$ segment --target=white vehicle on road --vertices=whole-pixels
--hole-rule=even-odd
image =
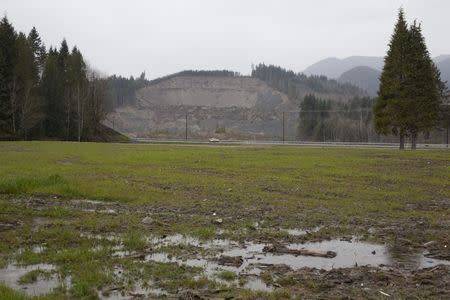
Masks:
[[[217,143],[221,141],[220,140],[216,138],[211,138],[210,137],[209,142],[213,143]]]

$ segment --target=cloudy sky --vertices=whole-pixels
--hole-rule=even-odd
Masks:
[[[398,7],[404,7],[409,22],[415,19],[421,21],[431,55],[450,54],[449,25],[450,0],[257,0],[52,0],[0,0],[0,7],[17,29],[28,32],[35,25],[47,46],[59,44],[62,39],[66,38],[70,46],[77,45],[90,63],[98,69],[108,74],[136,75],[145,70],[149,79],[186,69],[228,69],[248,74],[252,64],[262,62],[279,65],[299,72],[314,62],[327,57],[345,57],[353,55],[383,56],[396,19]]]

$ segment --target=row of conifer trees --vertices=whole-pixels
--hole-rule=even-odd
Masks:
[[[108,108],[108,82],[88,67],[79,49],[75,46],[70,50],[65,39],[58,48],[51,47],[47,50],[35,27],[27,34],[16,31],[5,16],[0,22],[0,139],[20,139],[49,138],[64,140],[88,140],[97,134],[98,127]]]

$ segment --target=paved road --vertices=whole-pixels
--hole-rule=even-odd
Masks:
[[[346,142],[324,142],[290,141],[285,141],[284,143],[281,141],[266,141],[244,140],[226,140],[212,143],[206,140],[160,140],[150,139],[136,138],[131,140],[136,143],[172,144],[181,144],[204,145],[277,145],[292,146],[315,147],[343,147],[366,148],[398,148],[398,143],[368,143]],[[417,149],[450,149],[447,144],[417,144]]]

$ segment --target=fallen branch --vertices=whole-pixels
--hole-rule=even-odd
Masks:
[[[337,256],[336,252],[332,251],[319,251],[303,249],[295,250],[297,249],[290,249],[284,246],[280,245],[275,245],[273,246],[267,246],[263,248],[263,252],[275,253],[280,254],[288,254],[296,256],[312,256],[316,257],[333,258]]]

